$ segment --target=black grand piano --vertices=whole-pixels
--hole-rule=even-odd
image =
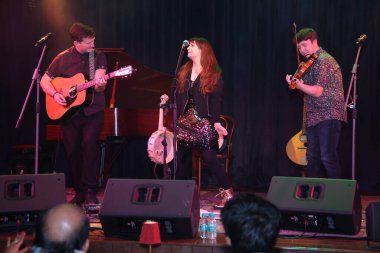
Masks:
[[[159,106],[161,94],[170,94],[173,76],[146,67],[138,62],[126,53],[124,49],[120,48],[97,48],[106,54],[107,60],[107,73],[125,66],[131,65],[137,71],[127,78],[114,78],[109,80],[105,91],[106,101],[106,107],[104,111],[105,121],[99,140],[102,146],[102,159],[104,159],[105,146],[110,142],[120,139],[135,137],[140,137],[142,140],[147,141],[150,135],[158,130]],[[46,126],[46,141],[56,141],[61,139],[61,131],[59,125],[55,122]],[[146,152],[146,143],[145,141],[145,150],[141,151],[144,166],[150,166],[145,162],[148,158]],[[171,113],[167,113],[165,125],[171,130]],[[144,149],[143,143],[139,143],[136,148]],[[133,166],[141,166],[141,162],[140,165],[130,165]]]

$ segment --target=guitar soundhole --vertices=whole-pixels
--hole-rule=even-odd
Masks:
[[[65,97],[66,101],[66,107],[69,107],[72,103],[73,105],[74,100],[75,102],[76,97],[73,98],[68,96],[69,97]]]
[[[77,95],[77,90],[76,86],[72,86],[69,90],[69,92],[68,93],[70,98],[75,98]]]
[[[304,143],[307,143],[307,135],[306,134],[302,134],[301,136],[300,134],[300,141]]]

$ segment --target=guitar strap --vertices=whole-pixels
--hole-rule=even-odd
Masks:
[[[95,71],[95,62],[94,51],[93,51],[89,53],[89,70],[90,80],[93,80],[94,79]]]
[[[93,51],[91,52],[89,52],[89,75],[90,81],[94,79],[95,75],[95,52]],[[87,115],[93,114],[92,113],[93,109],[89,109],[88,107],[93,103],[94,95],[95,97],[95,92],[94,87],[90,87],[92,88],[87,91],[92,93],[92,99],[88,105],[89,106],[84,107],[83,110],[84,114]],[[82,111],[82,110],[78,110],[81,111]]]

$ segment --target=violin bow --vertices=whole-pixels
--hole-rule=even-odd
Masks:
[[[293,22],[292,27],[293,34],[294,38],[295,47],[297,60],[297,66],[301,65],[300,64],[300,60],[299,53],[297,45],[298,41],[297,43],[297,30],[296,26],[297,26],[295,22]]]

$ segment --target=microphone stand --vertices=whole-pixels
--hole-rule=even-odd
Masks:
[[[166,161],[167,157],[167,147],[168,143],[167,142],[166,127],[165,130],[163,134],[163,139],[161,142],[162,145],[164,150],[163,155],[163,169],[164,179],[171,179],[172,172]],[[165,110],[164,116],[165,114],[166,116],[166,109],[171,106],[169,105],[165,103],[165,104],[160,105],[160,109]]]
[[[45,53],[47,47],[46,43],[45,43],[41,54],[36,68],[35,69],[32,78],[28,92],[21,111],[15,127],[17,129],[18,129],[26,107],[28,101],[34,84],[36,82],[37,89],[36,90],[37,95],[36,96],[36,104],[35,108],[36,112],[36,116],[35,137],[36,135],[35,142],[35,157],[34,170],[34,174],[38,174],[39,149],[39,130],[40,108],[40,81],[41,77],[39,73],[40,66]]]
[[[174,76],[172,83],[172,88],[171,95],[173,103],[169,105],[172,110],[173,116],[173,155],[174,153],[173,160],[173,170],[171,174],[173,175],[173,179],[175,180],[176,178],[176,174],[178,165],[177,156],[177,132],[176,128],[177,124],[177,102],[176,98],[177,88],[177,74],[181,63],[183,59],[183,55],[186,48],[189,44],[189,43],[186,39],[182,44],[175,71]]]
[[[349,87],[346,98],[344,109],[344,119],[347,123],[347,108],[350,108],[352,111],[352,151],[351,149],[352,155],[352,162],[351,175],[352,179],[355,179],[355,173],[356,167],[355,169],[356,162],[355,157],[356,151],[356,147],[355,143],[356,139],[356,130],[357,110],[356,105],[357,95],[356,90],[357,84],[356,86],[357,80],[357,68],[359,67],[358,62],[362,47],[362,43],[358,43],[358,48],[356,57],[355,62],[352,69],[352,74]],[[352,88],[353,86],[353,93],[351,102],[349,105],[348,102]]]

